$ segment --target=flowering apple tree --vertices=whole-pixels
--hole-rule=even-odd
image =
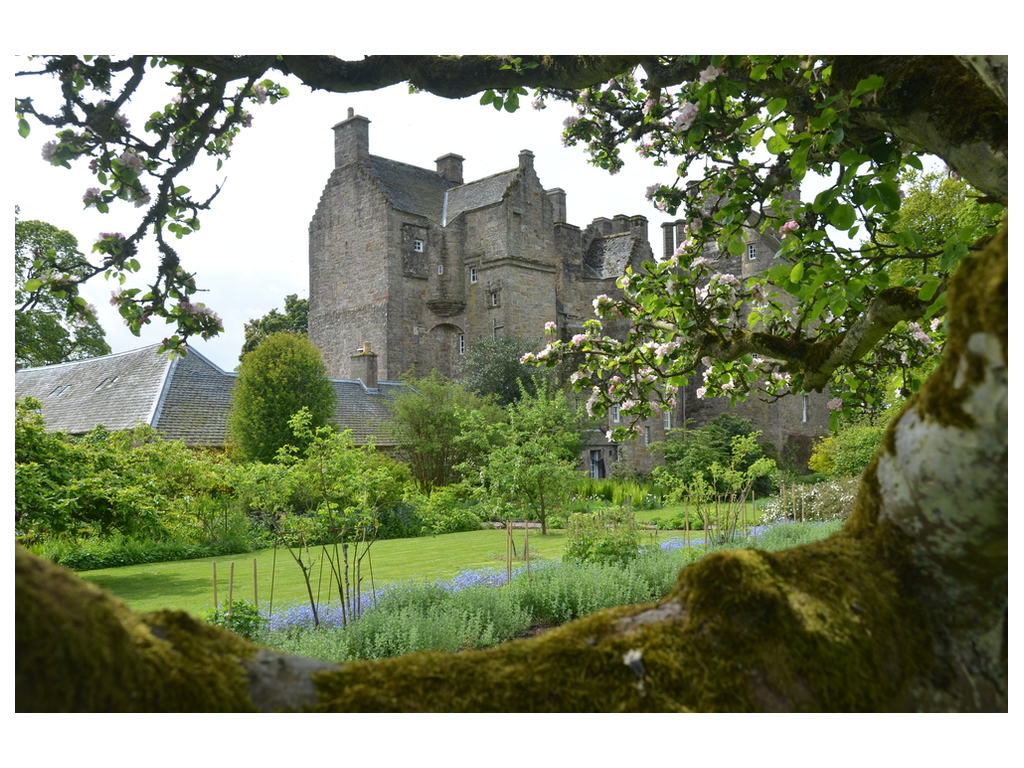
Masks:
[[[168,69],[167,58],[134,56],[119,60],[104,56],[61,56],[29,58],[38,68],[17,73],[19,77],[56,78],[60,86],[61,104],[51,115],[38,109],[32,98],[15,98],[15,110],[21,137],[29,135],[32,120],[55,130],[55,137],[43,146],[43,161],[70,168],[73,162],[87,162],[97,182],[81,196],[84,206],[105,214],[115,205],[131,205],[144,211],[134,233],[100,233],[92,249],[97,258],[72,276],[60,271],[57,264],[46,264],[46,254],[40,254],[34,270],[54,277],[30,282],[23,309],[30,308],[51,294],[68,299],[69,311],[86,312],[83,302],[76,302],[79,284],[102,273],[122,286],[112,292],[111,303],[118,308],[128,327],[136,333],[155,316],[176,323],[177,333],[164,340],[163,349],[177,349],[191,334],[207,338],[221,331],[222,321],[209,307],[189,299],[198,290],[192,275],[183,268],[172,242],[200,229],[199,213],[209,208],[220,188],[205,197],[197,197],[177,179],[204,154],[217,159],[218,170],[240,130],[252,123],[251,105],[275,102],[289,93],[271,80],[251,76],[233,84],[235,79],[185,66]],[[156,108],[142,126],[133,126],[123,111],[149,73],[163,70],[175,94],[168,104]],[[146,288],[124,287],[128,276],[139,271],[138,248],[152,234],[161,257],[157,275]]]
[[[648,187],[647,196],[660,210],[680,216],[687,237],[670,257],[620,278],[621,297],[598,297],[584,334],[553,342],[534,358],[547,362],[582,352],[586,364],[573,379],[578,389],[590,389],[589,410],[599,413],[614,403],[635,422],[651,416],[652,402],[671,408],[677,388],[704,370],[697,396],[743,398],[757,389],[771,397],[832,387],[840,394],[828,404],[834,415],[846,405],[877,407],[877,388],[866,384],[902,371],[905,395],[920,385],[912,370],[942,351],[947,280],[961,258],[998,229],[1005,200],[1005,176],[975,174],[972,180],[988,194],[975,202],[982,214],[951,228],[941,249],[928,250],[919,233],[901,221],[901,172],[921,168],[926,151],[912,132],[871,122],[876,114],[896,111],[894,102],[922,77],[971,82],[964,65],[913,61],[871,69],[854,60],[790,57],[697,57],[649,58],[625,74],[582,90],[540,89],[535,108],[544,108],[546,98],[573,102],[576,113],[565,121],[564,143],[585,145],[593,163],[614,173],[623,166],[621,151],[630,145],[656,165],[677,167],[676,183]],[[778,244],[775,264],[760,275],[743,279],[716,271],[707,254],[741,255],[752,230],[772,235]],[[799,186],[809,172],[825,179],[825,188],[812,199],[800,200]],[[606,335],[601,322],[623,317],[631,322],[626,339]],[[974,84],[982,103],[997,112],[996,98],[977,80]],[[894,280],[888,267],[909,261],[918,266]]]

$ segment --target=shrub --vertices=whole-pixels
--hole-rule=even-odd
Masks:
[[[859,476],[870,462],[877,450],[885,430],[884,426],[854,425],[843,428],[830,437],[823,438],[815,444],[808,465],[814,472],[826,474],[831,477],[844,477]]]
[[[336,396],[326,374],[326,369],[318,349],[304,335],[281,332],[271,334],[257,347],[245,355],[239,368],[239,377],[232,393],[232,403],[228,419],[231,437],[245,459],[266,462],[272,461],[282,446],[299,444],[288,421],[304,407],[309,411],[311,429],[327,425],[333,415]]]
[[[476,512],[478,506],[475,502],[461,498],[465,490],[460,486],[437,487],[429,497],[420,496],[417,510],[426,531],[435,535],[440,534],[479,530],[483,522]]]
[[[592,513],[578,513],[570,516],[567,531],[563,560],[572,563],[625,563],[637,557],[640,546],[640,535],[632,513],[619,510],[599,510]]]
[[[208,623],[227,629],[252,641],[259,640],[266,620],[255,604],[242,600],[235,600],[230,602],[225,599],[221,608],[205,613],[202,618]]]

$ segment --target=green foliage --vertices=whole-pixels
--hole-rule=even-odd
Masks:
[[[489,430],[473,431],[469,423],[489,425],[502,421],[504,417],[499,407],[469,390],[464,383],[449,381],[433,370],[427,378],[407,382],[410,388],[394,397],[389,406],[392,410],[394,434],[397,444],[421,492],[429,495],[433,490],[459,481],[462,476],[458,467],[489,451],[491,438]]]
[[[632,512],[620,510],[600,510],[590,513],[577,513],[570,516],[567,525],[567,537],[563,560],[570,563],[624,563],[637,557],[640,549],[640,534]]]
[[[231,437],[238,448],[242,458],[253,461],[266,462],[272,461],[283,446],[296,444],[296,438],[289,425],[289,420],[304,407],[309,410],[312,428],[327,426],[334,413],[336,395],[326,375],[326,369],[318,350],[306,337],[288,333],[274,333],[269,336],[252,352],[246,355],[240,366],[238,380],[232,392],[232,404],[228,419]]]
[[[535,352],[543,343],[537,340],[509,336],[491,340],[480,340],[471,345],[459,362],[459,376],[468,390],[482,397],[490,397],[503,407],[519,400],[523,393],[535,395],[538,387],[537,379],[542,379],[547,383],[555,383],[559,374],[559,368],[543,369],[521,363],[521,358],[528,353]]]
[[[859,476],[871,461],[878,449],[886,427],[866,424],[854,424],[843,427],[833,435],[819,439],[814,445],[811,457],[808,463],[809,468],[815,472],[822,473],[834,478]]]
[[[539,388],[535,395],[525,394],[508,408],[509,419],[506,423],[488,425],[475,420],[475,429],[482,434],[489,426],[497,433],[499,444],[472,466],[475,476],[481,479],[475,491],[482,500],[496,510],[511,508],[540,522],[542,535],[547,533],[547,514],[565,502],[578,479],[577,467],[581,442],[581,419],[563,393],[551,386]]]
[[[627,506],[635,510],[646,510],[659,508],[664,489],[656,484],[632,480],[614,478],[595,479],[587,476],[580,479],[573,495],[580,499],[600,499],[619,507]]]
[[[20,220],[15,218],[15,362],[28,366],[41,366],[105,355],[111,351],[96,317],[96,309],[77,296],[77,280],[89,277],[89,265],[77,248],[77,241],[74,236],[45,222]]]
[[[416,508],[426,530],[434,535],[479,530],[483,522],[479,515],[480,505],[471,498],[465,486],[457,484],[435,488],[429,496],[420,494],[416,499]]]
[[[275,308],[262,317],[244,323],[244,342],[239,355],[240,361],[268,337],[274,333],[283,332],[306,335],[308,331],[308,322],[309,304],[308,299],[299,299],[297,294],[290,294],[284,298],[284,314],[281,313]]]
[[[58,536],[46,536],[31,544],[28,548],[35,553],[74,571],[88,571],[154,563],[182,561],[244,553],[250,549],[245,537],[222,538],[201,543],[190,543],[175,537],[168,537],[161,540],[127,538],[116,533],[106,537],[75,538]]]
[[[661,452],[665,459],[665,465],[655,468],[654,475],[662,482],[678,488],[692,483],[698,475],[705,476],[719,492],[726,492],[729,488],[725,478],[712,477],[711,468],[715,463],[726,467],[732,460],[734,438],[753,434],[753,428],[748,420],[729,414],[721,414],[703,427],[694,430],[682,429],[670,430],[667,440],[650,445],[650,450]],[[764,456],[764,450],[755,443],[747,453],[737,460],[736,469],[744,472]],[[760,475],[764,479],[755,480],[754,491],[760,495],[767,495],[771,489],[770,481],[766,475]]]
[[[237,600],[231,601],[225,600],[220,608],[206,613],[202,618],[206,622],[229,630],[252,641],[259,641],[266,621],[256,605],[244,600]]]

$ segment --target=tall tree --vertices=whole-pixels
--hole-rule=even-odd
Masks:
[[[495,339],[485,339],[473,343],[459,361],[458,374],[468,389],[484,397],[493,396],[500,405],[505,406],[517,401],[523,393],[536,394],[539,379],[547,381],[555,378],[556,370],[546,370],[522,363],[523,356],[536,351],[543,345],[542,341],[513,337],[503,337]]]
[[[243,457],[252,461],[271,462],[284,445],[306,448],[297,439],[288,421],[304,407],[309,410],[309,429],[314,430],[328,425],[334,412],[336,396],[326,374],[326,369],[319,351],[306,337],[290,333],[273,333],[263,343],[245,357],[240,366],[238,380],[232,392],[232,403],[228,418],[231,437],[239,448]]]
[[[447,380],[435,371],[426,378],[407,381],[408,389],[394,396],[389,405],[393,415],[393,425],[396,444],[407,462],[420,490],[429,494],[433,489],[457,482],[462,476],[458,467],[490,447],[490,436],[480,429],[475,435],[468,433],[474,423],[492,424],[503,420],[501,409],[490,401],[470,391],[463,383]],[[479,415],[478,421],[472,421],[473,414]]]
[[[75,295],[71,304],[66,303],[66,292],[82,274],[85,257],[79,252],[76,237],[45,222],[18,220],[16,209],[15,235],[15,362],[29,366],[41,366],[105,355],[112,351],[105,340],[105,332],[96,320],[96,309]],[[47,285],[52,290],[40,291],[33,302],[31,294]]]
[[[547,535],[548,514],[563,503],[578,477],[576,470],[580,464],[581,436],[581,420],[563,392],[549,384],[540,387],[532,394],[525,392],[508,407],[508,421],[496,427],[499,443],[485,454],[479,456],[474,468],[482,483],[478,491],[487,500],[506,502],[540,522],[542,535]]]
[[[45,158],[57,164],[93,155],[102,186],[90,198],[99,207],[119,197],[146,200],[135,169],[141,159],[160,185],[136,234],[104,240],[102,270],[122,271],[154,221],[164,262],[150,298],[132,294],[121,313],[167,312],[168,284],[190,293],[187,277],[161,235],[164,227],[190,230],[205,201],[194,202],[174,181],[204,147],[222,155],[244,120],[244,105],[272,92],[260,79],[272,70],[295,75],[311,86],[344,93],[402,81],[449,98],[483,92],[482,101],[512,111],[530,88],[577,105],[566,141],[586,141],[595,162],[614,171],[625,145],[676,167],[681,180],[707,166],[696,186],[654,187],[649,195],[667,210],[682,210],[692,235],[675,257],[623,282],[626,301],[599,300],[598,313],[627,312],[634,326],[629,343],[614,345],[595,324],[564,348],[590,355],[592,411],[631,393],[637,418],[650,412],[649,398],[671,399],[659,377],[676,387],[706,357],[710,363],[709,394],[745,393],[765,379],[793,389],[821,389],[833,375],[857,375],[859,362],[899,323],[945,317],[947,336],[941,363],[891,425],[863,479],[856,507],[843,531],[826,542],[773,555],[747,551],[721,553],[682,570],[676,588],[658,607],[618,608],[541,639],[483,654],[353,665],[317,677],[319,699],[299,702],[334,710],[522,708],[606,709],[1005,710],[1008,705],[1008,244],[1006,227],[993,236],[989,225],[962,231],[915,285],[890,286],[879,267],[909,255],[889,248],[878,234],[895,231],[901,201],[896,178],[925,152],[936,154],[985,196],[984,205],[1005,205],[1008,198],[1008,60],[1006,56],[928,57],[649,57],[369,57],[353,62],[319,56],[177,57],[173,79],[181,97],[151,120],[155,141],[129,133],[116,113],[146,75],[147,61],[50,57],[29,75],[62,75],[63,110],[40,116],[30,98],[15,100],[23,135],[33,118],[59,130]],[[107,679],[92,647],[112,648],[92,634],[70,643],[57,622],[67,613],[37,564],[21,556],[18,626],[37,627],[17,640],[41,663],[23,667],[38,706],[67,699],[79,680]],[[748,226],[777,232],[783,257],[762,282],[708,281],[698,248],[712,237],[722,250],[737,254]],[[798,201],[793,186],[811,171],[834,181],[812,201]],[[118,640],[119,670],[146,668],[146,647]],[[756,304],[756,331],[733,322],[742,304]],[[254,707],[251,694],[225,695],[223,706]],[[796,314],[771,295],[776,288],[797,297]],[[180,335],[208,328],[185,314]],[[117,71],[131,75],[113,94],[104,93]],[[139,637],[139,619],[123,619],[125,637]],[[44,663],[68,656],[69,647],[77,653],[70,669]],[[863,231],[869,236],[862,247],[847,236]],[[901,235],[903,248],[917,249],[913,235]]]
[[[244,323],[244,342],[239,355],[239,361],[243,360],[246,354],[254,349],[272,333],[287,332],[298,334],[308,334],[308,322],[309,304],[308,299],[299,299],[297,294],[290,294],[284,298],[284,313],[278,312],[276,307],[262,317]]]

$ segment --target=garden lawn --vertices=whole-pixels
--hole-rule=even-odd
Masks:
[[[135,611],[171,609],[202,613],[213,608],[213,562],[217,566],[218,603],[228,598],[230,567],[234,563],[234,599],[253,600],[253,560],[256,560],[258,599],[261,607],[267,607],[271,597],[271,581],[273,573],[273,601],[275,605],[308,600],[301,571],[286,549],[280,548],[275,552],[269,549],[245,554],[79,572],[79,576],[95,583],[122,599]],[[465,569],[503,567],[505,560],[506,532],[501,530],[484,530],[415,538],[377,541],[370,549],[370,563],[363,561],[364,588],[370,585],[370,564],[375,585],[398,581],[448,578]],[[553,530],[545,537],[531,529],[529,539],[531,553],[542,559],[560,559],[565,543],[564,530]],[[319,548],[309,551],[315,561],[312,582],[315,596],[319,582],[321,601],[337,595],[328,595],[329,568],[320,556]],[[516,550],[522,555],[523,530],[515,530]]]

